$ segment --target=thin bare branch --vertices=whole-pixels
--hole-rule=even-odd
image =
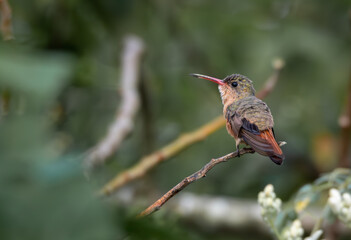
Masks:
[[[214,166],[220,163],[225,162],[230,159],[238,156],[238,152],[233,152],[219,158],[213,159],[208,163],[201,169],[193,174],[185,178],[179,183],[165,194],[159,199],[138,215],[138,217],[143,217],[149,215],[158,210],[171,198],[190,184],[206,176],[206,173],[211,170]],[[254,153],[254,150],[250,148],[242,148],[244,149],[240,149],[240,155],[243,155],[247,153]]]
[[[6,40],[10,40],[14,38],[12,28],[12,13],[11,8],[7,0],[0,0],[0,8],[1,24],[0,29],[2,33],[3,38],[6,42]]]
[[[193,174],[185,178],[179,183],[165,194],[159,199],[138,215],[138,217],[143,217],[149,215],[158,210],[171,198],[174,196],[190,184],[206,176],[206,173],[212,169],[215,166],[220,163],[225,162],[230,159],[238,157],[238,153],[237,151],[228,154],[219,158],[213,159],[208,163],[201,169]],[[254,153],[255,151],[251,148],[244,148],[240,149],[240,155],[243,155],[249,153]],[[282,141],[279,145],[281,146],[287,143]]]
[[[118,148],[123,140],[130,132],[134,126],[133,120],[139,108],[140,102],[140,97],[137,89],[138,85],[141,57],[144,51],[144,42],[138,37],[134,36],[130,36],[125,39],[125,46],[122,57],[122,72],[121,76],[122,88],[122,101],[114,122],[110,126],[106,136],[94,147],[90,151],[85,160],[85,165],[88,167],[92,167],[104,163]]]
[[[174,141],[169,144],[161,149],[147,156],[142,158],[137,164],[130,168],[119,174],[105,185],[100,191],[100,195],[108,195],[128,183],[134,180],[138,179],[142,177],[149,171],[160,163],[174,156],[183,150],[187,147],[200,141],[204,139],[225,125],[225,120],[222,115],[217,117],[208,123],[193,131],[182,135]],[[279,59],[274,61],[273,60],[273,65],[274,71],[271,77],[268,78],[267,82],[264,86],[262,90],[257,93],[257,96],[262,99],[268,95],[273,89],[277,83],[280,70],[283,68],[284,64],[283,60]]]

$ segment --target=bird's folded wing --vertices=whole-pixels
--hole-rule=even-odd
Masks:
[[[240,135],[247,144],[251,146],[254,150],[262,155],[270,157],[273,162],[280,165],[284,159],[284,155],[282,151],[276,141],[273,133],[272,129],[267,129],[260,132],[255,124],[251,123],[245,119],[243,119],[242,127],[239,133]]]

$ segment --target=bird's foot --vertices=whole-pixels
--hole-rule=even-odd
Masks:
[[[240,150],[237,146],[237,150],[235,152],[238,158],[239,156],[240,158]]]

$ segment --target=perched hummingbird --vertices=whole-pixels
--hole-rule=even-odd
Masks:
[[[223,109],[223,113],[226,120],[226,127],[229,134],[235,138],[238,155],[239,153],[239,144],[242,142],[252,147],[255,151],[264,156],[268,156],[273,162],[279,165],[282,163],[285,157],[275,138],[273,128],[274,122],[269,108],[266,103],[256,97],[252,81],[245,76],[238,74],[233,74],[227,77],[222,80],[212,77],[199,74],[191,74],[192,76],[212,81],[218,84],[218,86],[224,108]]]

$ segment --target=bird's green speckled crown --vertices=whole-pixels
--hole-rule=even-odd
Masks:
[[[232,82],[235,81],[246,82],[250,84],[252,84],[252,81],[247,77],[243,75],[239,74],[234,74],[230,75],[224,78],[223,82],[226,83]]]

